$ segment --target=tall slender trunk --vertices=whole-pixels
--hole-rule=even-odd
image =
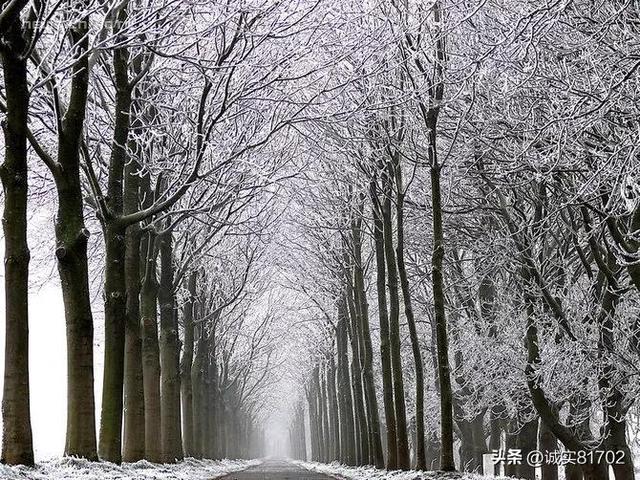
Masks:
[[[340,445],[342,440],[340,436],[340,429],[338,405],[335,380],[336,382],[336,370],[335,359],[333,355],[331,355],[327,367],[327,386],[328,406],[330,426],[330,460],[337,461],[340,459]]]
[[[306,388],[306,393],[308,408],[308,414],[310,431],[311,461],[319,461],[317,417],[315,397],[315,387],[313,379],[316,375],[312,374],[312,380]]]
[[[354,276],[355,302],[359,312],[360,328],[360,342],[362,346],[361,355],[363,387],[367,412],[369,435],[369,447],[371,459],[376,468],[384,468],[384,457],[377,398],[373,370],[373,350],[370,331],[368,308],[368,303],[364,283],[364,270],[362,264],[362,254],[361,217],[352,222],[352,234],[354,253]]]
[[[445,313],[444,283],[443,278],[444,242],[442,219],[442,205],[440,181],[441,168],[435,159],[436,153],[435,139],[436,141],[435,124],[431,134],[430,152],[432,156],[431,179],[433,222],[433,235],[432,280],[436,337],[438,372],[440,392],[441,449],[440,469],[444,471],[455,471],[455,466],[453,452],[453,415],[452,408],[453,401],[448,354],[447,323]]]
[[[337,343],[340,393],[342,397],[341,423],[342,429],[341,433],[343,440],[342,446],[343,450],[341,461],[349,465],[355,465],[357,460],[361,465],[368,460],[368,431],[366,419],[359,352],[357,323],[352,293],[352,288],[347,288],[344,299],[340,302],[338,313],[339,317],[337,334],[339,339]],[[352,347],[352,357],[351,370],[349,367],[347,338],[348,336]],[[358,453],[363,457],[365,449],[367,452],[366,459],[359,458]],[[349,330],[349,321],[351,317],[352,325]],[[349,373],[351,373],[352,385],[349,379]],[[348,305],[348,313],[345,309],[345,304]],[[353,396],[351,391],[353,385]]]
[[[108,218],[102,218],[106,252],[105,267],[104,296],[105,325],[104,366],[101,419],[99,442],[99,453],[102,459],[117,463],[121,463],[121,442],[123,407],[126,300],[125,257],[126,253],[125,242],[126,227],[120,219],[123,213],[124,169],[127,158],[126,148],[130,124],[131,88],[128,79],[128,52],[126,48],[117,48],[113,54],[116,90],[115,121],[109,169],[107,194],[108,202]],[[118,14],[118,21],[126,20],[126,7]]]
[[[362,343],[361,311],[354,285],[353,268],[350,268],[352,262],[350,257],[345,250],[344,256],[346,289],[339,305],[339,314],[345,317],[344,326],[345,334],[348,334],[352,353],[351,371],[353,395],[348,395],[353,398],[354,418],[355,422],[353,426],[355,444],[353,449],[354,457],[351,461],[359,465],[365,465],[371,463],[370,430],[367,419],[365,403],[365,393],[363,383],[363,377],[364,347]],[[349,369],[347,360],[347,370]]]
[[[195,271],[190,274],[187,287],[188,293],[188,298],[184,308],[184,350],[181,365],[181,377],[183,432],[184,451],[185,455],[190,457],[194,456],[194,423],[193,394],[192,371],[191,369],[193,361],[194,347],[194,326],[196,307],[196,286],[197,272]]]
[[[558,451],[558,442],[552,431],[548,428],[544,422],[540,421],[539,430],[539,450],[544,454],[546,459],[551,452]],[[542,480],[558,480],[558,465],[553,462],[546,462],[541,466]]]
[[[320,375],[320,408],[322,412],[322,430],[323,434],[322,438],[323,450],[323,460],[326,464],[331,461],[331,423],[329,415],[328,387],[327,382],[326,368],[322,368]]]
[[[203,440],[203,423],[204,419],[203,410],[203,406],[204,400],[202,396],[204,353],[205,346],[203,337],[204,333],[204,326],[200,323],[194,330],[194,335],[196,339],[195,351],[195,355],[191,371],[192,399],[193,444],[193,456],[200,459],[204,455]]]
[[[410,467],[410,459],[406,416],[406,412],[402,363],[399,318],[400,311],[398,285],[398,275],[393,240],[392,211],[391,205],[392,201],[394,170],[393,164],[390,160],[387,164],[387,171],[383,174],[384,196],[382,213],[383,217],[383,233],[390,305],[389,314],[389,332],[392,366],[394,400],[396,427],[397,457],[397,468],[407,471]]]
[[[409,282],[404,259],[404,201],[405,195],[402,177],[402,167],[398,161],[395,169],[396,183],[396,211],[397,233],[397,244],[396,248],[398,269],[407,322],[409,330],[415,370],[415,377],[416,399],[415,403],[416,415],[416,437],[415,454],[416,462],[415,469],[420,470],[426,470],[425,428],[424,415],[424,370],[418,335],[413,310]]]
[[[99,454],[102,459],[115,463],[121,463],[121,437],[123,410],[123,390],[126,302],[126,287],[124,269],[125,245],[125,229],[116,223],[109,222],[104,231],[106,243],[105,287],[105,325],[104,370],[99,447]]]
[[[158,287],[156,267],[157,251],[155,244],[155,235],[150,232],[144,238],[142,251],[145,252],[144,275],[141,291],[140,303],[142,327],[142,357],[144,392],[145,431],[145,458],[152,462],[162,462],[161,452],[160,405],[160,371],[157,314],[157,303]]]
[[[209,356],[208,335],[205,331],[202,342],[204,350],[203,355],[203,360],[200,389],[200,395],[202,400],[200,420],[202,432],[201,443],[202,454],[203,458],[211,458],[209,454],[210,432],[210,423],[209,419],[212,405],[212,402],[209,396]]]
[[[142,358],[142,336],[140,316],[141,264],[140,252],[141,246],[141,231],[137,224],[129,227],[125,233],[126,320],[124,374],[124,422],[123,445],[123,460],[127,462],[135,462],[145,457],[145,433],[144,392]],[[130,160],[125,168],[125,181],[124,210],[126,214],[139,209],[139,166],[134,160]]]
[[[183,459],[181,428],[179,347],[179,340],[178,325],[174,289],[173,243],[172,232],[163,233],[160,245],[161,271],[158,297],[160,309],[160,361],[161,383],[161,431],[163,460],[169,463]]]
[[[213,459],[218,458],[220,450],[223,429],[220,428],[219,423],[220,419],[226,422],[230,419],[227,415],[222,416],[220,405],[221,401],[219,389],[219,376],[216,349],[216,333],[214,324],[208,337],[207,388],[207,402],[209,406],[208,415],[206,419],[208,423],[207,452],[207,457]],[[225,434],[224,438],[229,436]]]
[[[9,43],[0,47],[6,93],[7,111],[6,119],[3,125],[5,145],[5,156],[0,172],[4,194],[4,209],[2,221],[5,245],[4,260],[5,272],[5,356],[2,406],[3,420],[2,463],[32,465],[34,461],[30,411],[29,368],[28,285],[28,270],[30,255],[27,240],[27,197],[28,193],[27,174],[27,130],[29,98],[26,59],[21,56],[25,47],[18,12],[17,17],[10,23],[8,32],[3,32],[2,41]]]
[[[371,197],[373,205],[374,239],[375,245],[378,304],[380,331],[380,343],[383,386],[383,398],[386,424],[387,450],[387,462],[386,466],[388,470],[394,470],[398,468],[398,452],[393,387],[389,318],[387,309],[385,280],[386,276],[384,235],[382,207],[378,194],[377,180],[374,176],[370,184]]]
[[[305,420],[305,415],[304,404],[301,403],[300,407],[299,420],[299,449],[300,447],[299,456],[299,460],[306,461],[307,459],[306,435]]]

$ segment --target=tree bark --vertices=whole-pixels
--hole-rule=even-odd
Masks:
[[[188,297],[184,307],[184,350],[181,365],[181,378],[183,430],[184,454],[189,457],[194,457],[194,420],[193,397],[192,368],[194,349],[194,326],[196,306],[196,287],[197,271],[190,274],[187,287],[188,293]]]
[[[196,458],[202,458],[204,454],[204,445],[203,424],[205,416],[203,414],[204,399],[202,394],[204,358],[204,324],[199,324],[194,330],[194,335],[197,339],[196,344],[195,355],[191,371],[192,398],[193,426],[193,456]]]
[[[360,333],[359,323],[355,312],[352,288],[347,288],[345,296],[339,305],[338,335],[338,365],[340,374],[340,392],[343,397],[343,412],[341,412],[341,419],[343,443],[343,453],[342,462],[351,465],[368,463],[369,451],[369,431],[366,420],[365,405],[360,360],[360,350],[362,346],[358,344]],[[350,370],[347,352],[347,338],[348,336],[352,347],[352,361]],[[349,370],[351,374],[352,384],[349,380]],[[349,322],[350,317],[352,321],[349,329]],[[344,311],[348,305],[348,312]],[[349,277],[351,273],[349,269],[348,273]]]
[[[426,470],[425,430],[424,413],[424,373],[422,357],[412,304],[410,287],[404,259],[404,202],[405,194],[403,184],[401,163],[397,162],[395,170],[396,182],[396,211],[397,233],[397,244],[396,249],[398,270],[406,317],[409,330],[415,370],[416,406],[416,443],[415,448],[416,462],[415,469],[420,470]]]
[[[558,443],[556,438],[552,431],[548,428],[544,422],[540,421],[539,428],[539,450],[546,456],[551,452],[558,451]],[[558,480],[558,465],[552,462],[546,462],[541,466],[542,480]]]
[[[103,389],[99,451],[100,457],[114,463],[121,463],[121,439],[123,408],[124,367],[126,298],[125,261],[126,250],[125,245],[126,225],[122,224],[123,204],[124,169],[127,158],[126,147],[130,125],[131,89],[128,78],[128,48],[117,48],[113,54],[114,73],[116,88],[115,121],[109,169],[107,195],[108,201],[107,210],[102,219],[105,242],[105,280],[104,285],[105,339]],[[119,12],[118,20],[124,22],[127,14],[126,7]]]
[[[142,357],[144,392],[145,431],[145,458],[150,461],[158,463],[162,461],[161,439],[160,390],[160,371],[157,314],[157,304],[158,286],[156,268],[157,250],[155,244],[155,235],[150,232],[145,237],[142,250],[145,254],[145,271],[141,291],[142,349]]]
[[[144,390],[142,360],[142,330],[140,316],[141,262],[140,254],[141,244],[141,232],[138,224],[130,226],[126,231],[125,241],[126,318],[124,381],[124,419],[123,460],[127,462],[135,462],[145,457],[145,433]],[[124,209],[125,213],[137,211],[139,207],[139,166],[132,158],[125,168],[126,175],[125,180]]]
[[[377,469],[385,466],[378,406],[373,369],[373,351],[370,330],[368,310],[368,303],[364,283],[364,271],[362,265],[362,244],[361,229],[362,215],[358,219],[354,219],[351,224],[354,254],[354,274],[355,302],[357,309],[360,326],[359,331],[360,336],[362,373],[363,385],[369,432],[369,448],[371,460]],[[359,214],[362,213],[362,202]]]
[[[1,53],[6,94],[7,112],[3,125],[5,146],[5,156],[0,172],[4,194],[4,209],[2,221],[5,245],[4,259],[5,289],[5,354],[2,408],[3,419],[2,462],[11,465],[33,465],[34,461],[30,412],[29,367],[28,284],[28,271],[30,256],[27,240],[27,199],[28,191],[27,174],[27,129],[29,98],[26,59],[21,55],[26,47],[21,30],[20,14],[18,10],[2,37]]]
[[[331,424],[329,408],[328,391],[326,367],[321,369],[320,376],[320,397],[319,395],[320,408],[322,412],[321,419],[322,417],[322,440],[323,462],[328,463],[331,461]]]
[[[338,404],[336,390],[336,370],[335,359],[333,355],[331,355],[327,367],[327,387],[328,405],[330,428],[330,461],[340,461],[340,447],[341,443]]]
[[[400,313],[398,282],[398,273],[393,242],[392,210],[391,205],[392,201],[394,170],[392,162],[390,161],[383,176],[384,192],[384,198],[382,211],[383,219],[384,255],[386,260],[389,298],[389,333],[391,356],[396,428],[397,456],[397,468],[407,471],[410,467],[410,460],[407,425],[401,350],[399,317]]]
[[[378,194],[377,181],[375,177],[370,181],[370,192],[373,205],[374,239],[375,245],[378,305],[380,329],[380,343],[383,386],[383,397],[386,425],[387,449],[387,458],[386,469],[391,470],[398,469],[396,424],[393,391],[392,366],[389,319],[387,308],[385,279],[386,279],[385,253],[382,208]]]
[[[444,471],[455,471],[455,466],[453,452],[453,420],[452,405],[453,401],[448,354],[447,323],[445,313],[444,283],[443,278],[444,242],[442,219],[442,205],[440,181],[441,168],[438,164],[436,158],[436,146],[435,121],[434,128],[430,133],[431,141],[429,149],[432,156],[431,179],[433,222],[433,232],[432,281],[437,354],[438,372],[440,393],[441,447],[440,469]]]
[[[221,405],[222,401],[219,389],[219,375],[216,350],[216,332],[214,323],[208,336],[207,367],[207,402],[209,406],[207,418],[204,420],[208,422],[208,434],[206,448],[208,458],[215,459],[219,457],[222,441],[227,438],[229,432],[225,432],[225,428],[220,428],[220,421],[227,423],[230,419],[228,415],[221,415]]]
[[[160,361],[161,383],[161,431],[163,460],[169,464],[183,459],[181,428],[180,387],[179,345],[178,326],[174,288],[173,243],[171,231],[163,233],[160,245],[161,271],[158,297],[160,309]]]

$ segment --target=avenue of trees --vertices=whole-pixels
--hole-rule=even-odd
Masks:
[[[295,43],[304,37],[313,4],[296,10],[279,3],[246,5],[167,1],[100,2],[68,0],[51,4],[18,0],[0,3],[0,39],[3,68],[2,109],[5,153],[1,170],[4,212],[6,323],[2,461],[8,464],[34,464],[29,405],[28,324],[29,249],[26,229],[31,205],[55,206],[55,251],[37,253],[56,260],[66,321],[68,367],[66,455],[96,460],[173,462],[187,456],[212,458],[257,456],[262,446],[259,417],[262,410],[261,391],[271,383],[277,355],[269,328],[276,316],[260,307],[266,293],[264,253],[276,213],[270,206],[286,173],[288,132],[306,106],[287,102],[290,86],[301,69],[291,70],[306,52]],[[104,321],[104,349],[102,399],[94,399],[94,320]],[[34,179],[45,179],[50,188],[29,192]],[[96,305],[92,286],[98,283],[104,305]],[[281,135],[278,145],[268,146],[275,134]],[[96,431],[96,403],[99,407],[99,427]]]
[[[311,173],[298,180],[292,195],[295,215],[291,219],[296,255],[286,266],[286,285],[306,308],[309,332],[307,373],[299,378],[299,395],[289,418],[293,456],[377,467],[481,471],[483,455],[499,448],[522,450],[521,465],[505,465],[505,474],[528,479],[537,478],[525,459],[531,450],[583,452],[587,461],[564,468],[567,479],[605,479],[610,466],[616,479],[634,479],[634,451],[637,445],[639,324],[638,246],[640,222],[638,139],[638,4],[634,2],[436,2],[343,2],[343,14],[356,19],[354,29],[336,29],[335,96],[321,106],[323,115],[304,125]],[[559,466],[547,462],[541,467],[543,480],[559,479]],[[588,454],[616,451],[616,463],[611,456]],[[358,46],[344,56],[344,46]]]
[[[68,363],[66,455],[95,460],[173,462],[186,456],[251,458],[263,454],[265,420],[274,413],[287,418],[291,457],[392,469],[481,470],[483,454],[499,449],[521,449],[525,462],[504,466],[507,476],[535,479],[528,452],[583,451],[589,462],[563,467],[567,480],[602,480],[611,466],[615,480],[633,480],[640,414],[635,400],[640,392],[640,110],[640,6],[636,0],[459,0],[251,0],[232,2],[190,0],[58,1],[0,0],[0,39],[4,157],[0,172],[3,187],[6,315],[2,463],[34,463],[29,406],[28,329],[29,222],[36,205],[55,210],[55,250],[36,254],[56,262],[65,314]],[[103,398],[94,399],[94,326],[104,323]],[[543,480],[558,480],[560,467],[547,462],[541,466]],[[615,452],[616,463],[596,452]]]

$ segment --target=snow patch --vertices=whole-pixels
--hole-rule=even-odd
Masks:
[[[444,480],[448,479],[465,480],[513,480],[512,478],[480,475],[467,473],[456,473],[426,472],[413,470],[409,471],[390,471],[377,469],[371,466],[361,467],[350,467],[334,462],[330,464],[311,462],[294,461],[295,464],[308,470],[332,476],[341,480]]]
[[[11,467],[0,464],[0,479],[7,480],[126,480],[208,480],[216,478],[260,464],[261,460],[231,460],[225,459],[217,461],[188,458],[177,464],[154,464],[144,460],[133,463],[125,463],[118,465],[107,462],[92,462],[78,458],[66,457],[58,459],[40,462],[33,468],[18,466]]]

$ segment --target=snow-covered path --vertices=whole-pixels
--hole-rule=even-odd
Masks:
[[[218,480],[335,480],[335,477],[307,470],[283,459],[267,459],[262,463],[245,470],[222,477]]]

